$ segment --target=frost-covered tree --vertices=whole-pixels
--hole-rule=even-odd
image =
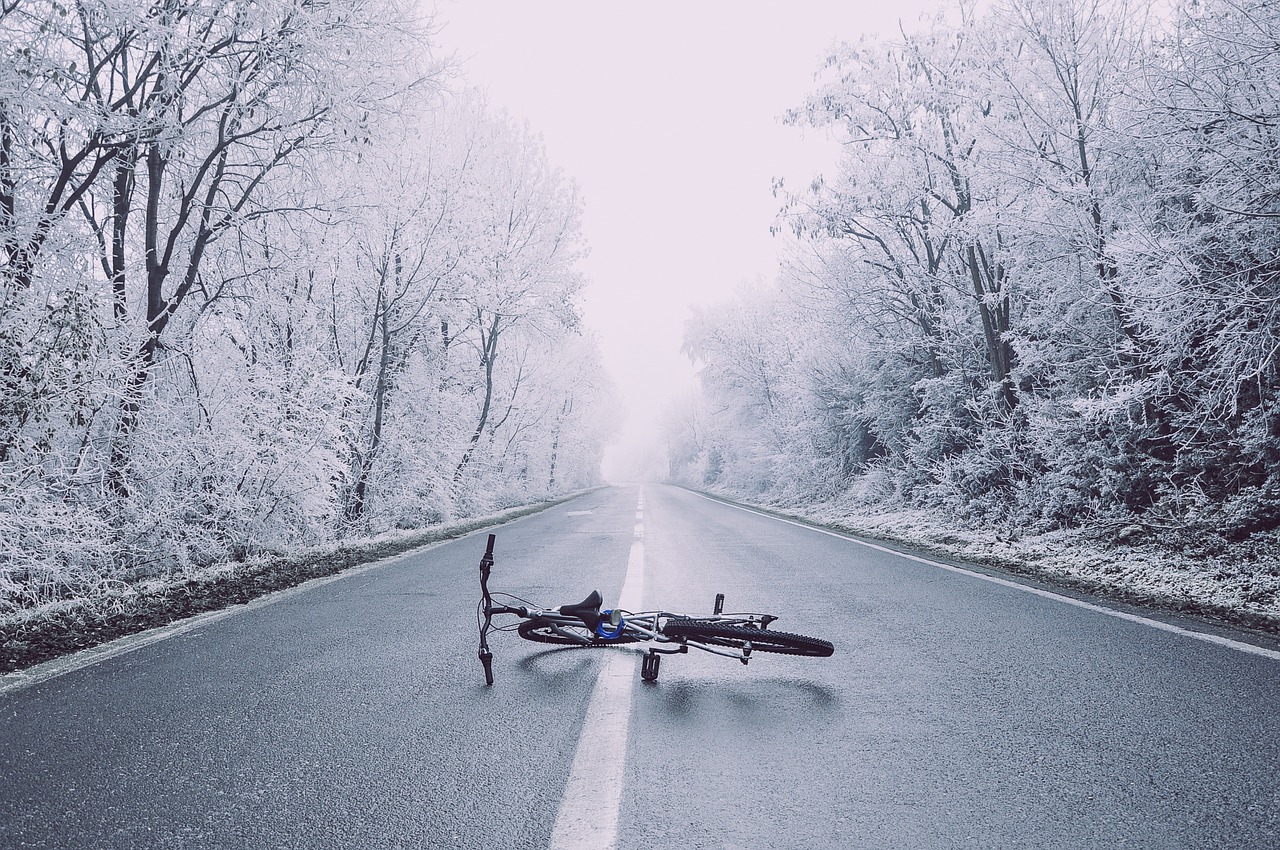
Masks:
[[[538,138],[465,92],[449,92],[442,67],[432,59],[428,24],[389,0],[202,2],[175,0],[157,5],[38,2],[0,5],[0,537],[0,606],[34,604],[130,578],[393,527],[419,525],[596,483],[609,401],[598,358],[576,327],[581,254],[580,205],[570,182],[549,165]]]
[[[708,310],[691,325],[686,340],[702,362],[704,422],[678,429],[679,468],[708,483],[785,498],[846,490],[918,501],[1006,525],[1217,526],[1237,535],[1274,525],[1280,515],[1275,273],[1277,250],[1276,48],[1279,17],[1264,0],[1214,0],[1162,9],[1113,0],[1004,0],[979,10],[966,3],[897,36],[835,47],[819,74],[816,92],[788,120],[833,131],[844,149],[839,168],[786,197],[777,230],[795,236],[781,295]],[[765,381],[746,381],[754,349],[787,338],[802,341],[764,371]],[[755,328],[733,317],[742,311],[762,311]],[[769,407],[779,385],[791,405]]]
[[[548,162],[543,147],[530,130],[506,118],[497,118],[481,130],[477,145],[476,180],[469,185],[477,241],[460,269],[459,284],[448,297],[452,320],[449,331],[452,356],[470,356],[479,367],[479,379],[468,383],[464,391],[475,411],[474,428],[454,470],[454,482],[462,482],[487,432],[502,424],[521,394],[525,376],[525,338],[553,338],[576,328],[579,319],[574,302],[585,281],[575,266],[585,253],[581,232],[581,201],[575,186]]]
[[[1143,191],[1135,194],[1114,243],[1117,261],[1128,267],[1127,283],[1147,312],[1146,345],[1157,356],[1146,380],[1121,383],[1116,393],[1144,409],[1143,448],[1153,462],[1152,499],[1201,511],[1226,502],[1226,524],[1239,534],[1280,521],[1280,263],[1280,14],[1262,0],[1220,0],[1182,8],[1170,35],[1158,43],[1136,101],[1129,131]],[[1106,413],[1115,420],[1115,404]]]

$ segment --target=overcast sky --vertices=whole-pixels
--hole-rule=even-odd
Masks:
[[[835,164],[836,145],[821,135],[781,125],[780,115],[800,103],[814,85],[813,75],[827,49],[838,40],[854,40],[863,32],[893,32],[901,15],[910,23],[936,0],[899,0],[893,3],[720,0],[652,0],[624,5],[592,0],[435,0],[442,48],[457,53],[468,81],[487,91],[493,104],[527,120],[544,138],[551,160],[579,183],[586,201],[585,235],[593,251],[585,269],[591,281],[585,300],[586,323],[598,334],[606,364],[629,414],[623,438],[606,459],[606,474],[627,477],[631,460],[656,434],[656,418],[671,399],[687,393],[693,370],[679,349],[689,306],[726,299],[745,281],[775,278],[780,242],[768,233],[780,203],[771,192],[774,177],[800,182]]]

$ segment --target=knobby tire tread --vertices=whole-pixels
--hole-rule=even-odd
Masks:
[[[750,642],[754,651],[813,657],[828,657],[834,653],[834,644],[822,639],[791,633],[690,619],[673,619],[666,623],[662,632],[671,637],[682,637],[726,647],[741,648],[744,643]]]

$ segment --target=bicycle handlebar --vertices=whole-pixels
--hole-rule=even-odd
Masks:
[[[488,537],[486,550],[480,561],[479,569],[482,594],[481,604],[483,609],[484,619],[483,623],[480,627],[478,657],[481,662],[485,673],[486,685],[492,685],[494,681],[492,670],[492,654],[487,643],[487,633],[491,625],[492,617],[492,602],[487,583],[491,569],[494,563],[493,551],[497,535],[490,533]]]

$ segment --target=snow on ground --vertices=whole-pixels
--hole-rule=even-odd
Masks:
[[[837,500],[807,507],[763,505],[759,507],[860,536],[900,543],[950,558],[991,567],[1164,608],[1187,609],[1220,615],[1271,631],[1280,631],[1280,530],[1260,533],[1234,544],[1209,533],[1190,540],[1150,532],[1133,525],[1116,533],[1090,529],[1061,530],[1045,533],[1007,533],[962,524],[940,512],[916,508],[872,506],[850,500]]]

